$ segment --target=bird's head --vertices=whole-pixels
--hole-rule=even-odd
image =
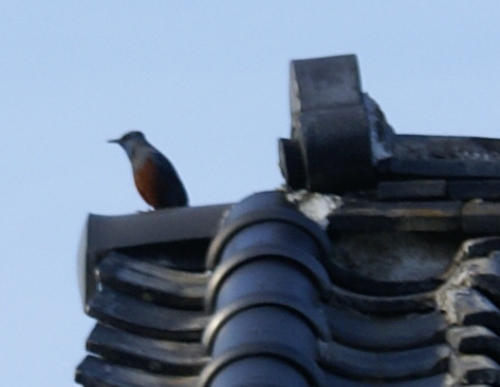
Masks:
[[[108,140],[108,143],[115,143],[120,145],[127,153],[130,157],[135,149],[140,145],[147,144],[146,138],[142,132],[138,131],[132,131],[125,133],[121,138]]]

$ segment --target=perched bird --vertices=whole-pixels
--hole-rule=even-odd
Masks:
[[[131,162],[135,184],[140,194],[145,201],[155,209],[178,206],[186,206],[188,203],[188,198],[184,187],[176,171],[170,161],[160,152],[147,141],[143,133],[138,131],[132,131],[125,134],[119,139],[110,140],[107,142],[119,144],[125,151]]]

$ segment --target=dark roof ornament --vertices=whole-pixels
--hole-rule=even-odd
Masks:
[[[380,179],[391,180],[437,178],[463,179],[500,178],[500,140],[469,137],[451,137],[395,134],[376,102],[361,90],[360,79],[356,57],[352,55],[292,61],[290,75],[290,99],[292,122],[291,139],[280,139],[280,168],[288,184],[295,189],[304,188],[315,192],[340,193],[361,188],[371,188]]]

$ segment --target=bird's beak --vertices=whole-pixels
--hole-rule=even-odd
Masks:
[[[106,142],[110,143],[115,143],[120,144],[120,139],[111,139]]]

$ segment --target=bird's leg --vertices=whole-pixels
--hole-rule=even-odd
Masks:
[[[141,214],[150,213],[154,211],[155,211],[155,209],[151,207],[145,210],[138,210],[137,213]]]

